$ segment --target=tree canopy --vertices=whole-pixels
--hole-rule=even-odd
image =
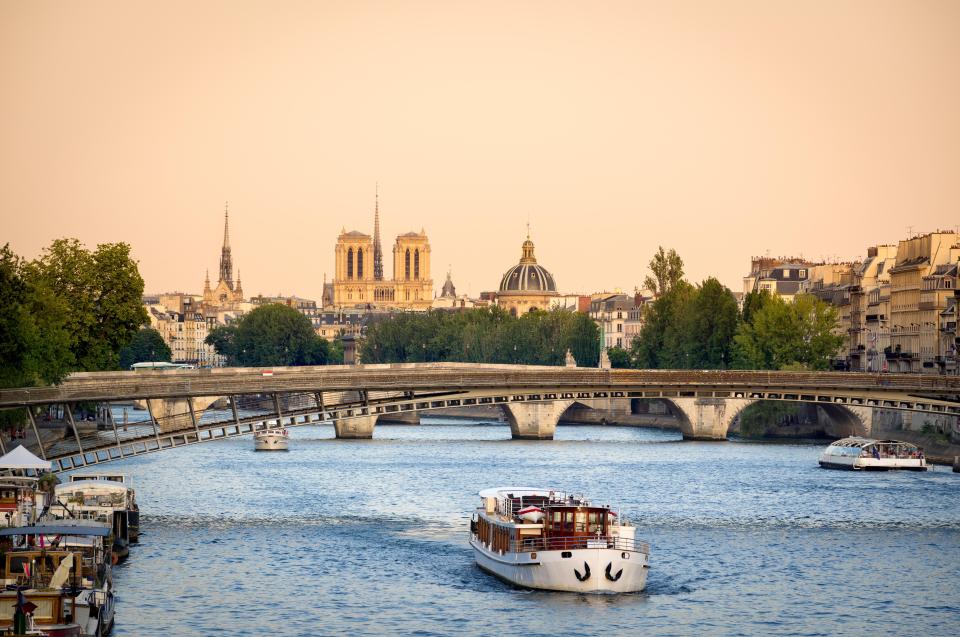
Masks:
[[[70,347],[71,336],[67,328],[67,309],[63,300],[40,282],[28,278],[26,264],[5,245],[0,251],[0,388],[58,383],[74,368],[75,359]]]
[[[136,263],[130,256],[130,246],[124,243],[100,244],[92,253],[75,239],[57,239],[51,244],[38,259],[25,266],[26,279],[38,289],[48,290],[62,303],[59,307],[69,339],[75,370],[96,371],[116,369],[119,363],[119,353],[149,319],[142,303],[144,284]]]
[[[143,328],[135,334],[130,343],[120,351],[119,363],[120,369],[127,369],[133,364],[139,362],[170,362],[172,358],[171,350],[157,330],[152,328]]]
[[[709,278],[696,288],[685,281],[678,281],[672,289],[655,300],[645,311],[645,321],[640,334],[630,346],[631,365],[639,368],[718,369],[729,367],[732,360],[732,342],[739,320],[739,312],[736,300],[728,289],[713,278]]]
[[[369,326],[361,348],[361,360],[366,363],[446,361],[563,365],[568,348],[580,366],[596,366],[599,359],[599,331],[595,323],[585,314],[567,310],[535,311],[516,317],[498,307],[472,309],[460,312],[433,311],[422,313],[400,313],[385,317]]]
[[[316,334],[309,319],[295,309],[281,304],[268,304],[257,308],[242,317],[236,325],[215,328],[208,335],[205,343],[213,345],[217,353],[226,357],[228,365],[253,366],[285,366],[322,365],[328,363],[330,351],[328,342]]]
[[[644,283],[645,287],[649,289],[657,296],[669,293],[684,277],[683,261],[673,248],[666,252],[662,246],[658,246],[658,250],[649,263],[649,268],[653,276],[647,276]]]
[[[778,296],[768,296],[753,313],[751,321],[742,321],[735,337],[738,367],[753,369],[796,369],[825,370],[830,368],[831,362],[843,343],[843,337],[834,331],[838,322],[838,312],[836,308],[810,295],[797,295],[790,304]]]

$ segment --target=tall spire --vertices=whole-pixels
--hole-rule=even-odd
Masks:
[[[374,260],[374,280],[383,280],[383,261],[380,234],[379,208],[378,203],[378,183],[375,184],[375,214],[374,233],[373,248],[374,252],[373,256]]]
[[[228,202],[225,202],[225,217],[224,238],[223,245],[225,248],[229,248],[229,221]]]
[[[229,242],[229,221],[228,202],[225,206],[225,215],[224,238],[220,262],[220,273],[219,280],[224,281],[231,290],[233,289],[233,280],[232,273],[233,269],[232,262],[231,250]]]

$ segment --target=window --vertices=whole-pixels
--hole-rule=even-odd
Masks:
[[[363,265],[363,252],[362,248],[358,248],[357,253],[357,278],[362,279],[364,274]]]
[[[349,279],[353,278],[353,271],[354,273],[353,264],[353,248],[349,248],[347,254],[347,278]]]
[[[803,279],[807,277],[807,272],[805,269],[801,269],[800,271],[799,269],[799,278]]]
[[[420,276],[420,259],[419,250],[417,249],[414,253],[414,279],[419,280]]]
[[[410,279],[410,252],[408,248],[405,253],[405,279],[408,280]],[[406,299],[409,300],[409,295]]]

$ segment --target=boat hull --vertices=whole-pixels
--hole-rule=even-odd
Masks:
[[[820,460],[819,464],[822,468],[844,470],[885,471],[896,470],[919,471],[927,471],[929,468],[925,461],[920,459],[898,459],[892,458],[886,459],[862,458],[851,458],[849,462],[843,462],[847,459]]]
[[[491,552],[473,538],[470,543],[474,550],[476,562],[481,569],[517,586],[534,589],[588,593],[628,593],[642,591],[645,587],[649,567],[647,555],[643,553],[606,548],[588,548],[565,551],[546,551],[502,554]]]
[[[289,441],[287,437],[279,435],[266,435],[255,438],[255,451],[289,451]]]

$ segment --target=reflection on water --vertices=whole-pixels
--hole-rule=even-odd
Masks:
[[[514,634],[589,635],[612,631],[621,634],[870,634],[868,618],[895,614],[929,634],[952,634],[960,621],[954,578],[960,569],[960,476],[948,472],[871,474],[824,471],[816,466],[823,443],[682,442],[675,432],[617,427],[561,427],[555,441],[510,441],[506,424],[427,419],[424,426],[377,426],[374,441],[336,441],[331,426],[293,428],[290,453],[254,453],[252,439],[232,439],[131,459],[112,465],[134,476],[143,515],[141,543],[114,575],[119,597],[116,635],[243,635]],[[634,596],[587,596],[518,590],[477,570],[466,542],[467,522],[480,488],[520,483],[585,493],[621,509],[639,525],[638,535],[651,543],[649,590]]]

